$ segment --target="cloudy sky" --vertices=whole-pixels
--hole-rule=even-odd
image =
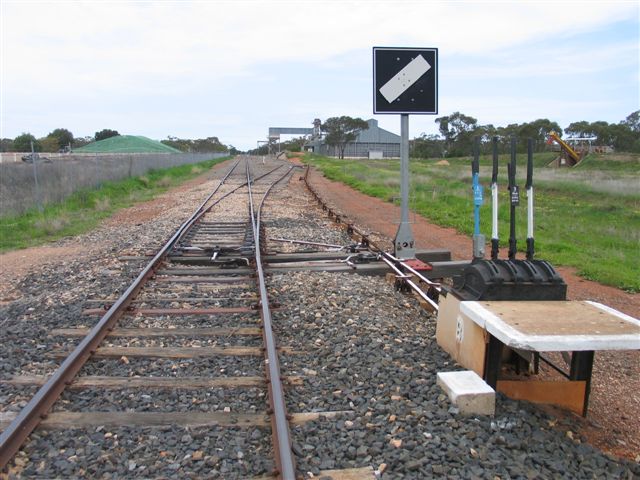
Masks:
[[[162,140],[170,135],[185,138],[219,137],[222,142],[243,149],[255,148],[257,140],[265,140],[269,126],[310,127],[313,119],[344,115],[372,118],[372,46],[431,47],[439,48],[439,115],[461,112],[496,126],[548,118],[564,126],[579,120],[618,122],[640,107],[640,9],[638,1],[576,1],[450,2],[386,0],[172,1],[1,1],[0,136],[12,138],[27,131],[41,138],[57,127],[70,129],[78,138],[106,128]],[[410,119],[410,137],[437,132],[434,115],[413,115]],[[399,133],[399,116],[377,115],[381,127]]]

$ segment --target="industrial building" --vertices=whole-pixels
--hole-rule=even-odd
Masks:
[[[383,129],[378,126],[378,121],[374,119],[367,120],[369,128],[360,132],[355,141],[347,144],[344,154],[345,157],[366,158],[396,158],[400,156],[400,136]],[[316,136],[310,139],[304,146],[305,151],[309,151],[327,156],[338,156],[337,148],[326,144],[324,138]]]

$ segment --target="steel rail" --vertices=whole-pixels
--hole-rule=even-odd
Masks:
[[[402,279],[423,299],[433,307],[436,312],[439,308],[437,303],[426,294],[416,283],[409,279],[407,275],[398,268],[394,263],[394,262],[385,257],[384,253],[379,257],[400,276],[398,277]]]
[[[432,299],[414,282],[407,278],[407,275],[397,267],[397,263],[409,271],[438,292],[441,290],[440,285],[431,281],[422,275],[416,270],[409,266],[403,263],[392,255],[384,251],[380,246],[373,242],[362,232],[353,225],[349,225],[350,230],[358,235],[370,245],[370,250],[379,254],[381,259],[397,273],[417,294],[438,312],[438,304]],[[306,186],[315,198],[322,204],[325,209],[329,209],[317,193],[311,186],[308,181],[309,166],[307,166],[303,179]]]
[[[146,281],[153,276],[170,250],[184,235],[188,230],[206,211],[210,210],[212,205],[205,210],[205,206],[217,192],[240,162],[239,159],[191,216],[179,228],[141,272],[122,295],[111,307],[51,376],[32,398],[0,436],[0,471],[4,468],[17,452],[30,434],[47,415],[47,413],[67,386],[71,384],[77,374],[107,335],[113,330],[115,324],[126,310]]]
[[[408,265],[401,260],[386,252],[382,252],[380,253],[390,260],[396,262],[403,268],[407,270],[420,279],[420,280],[436,290],[437,292],[441,292],[441,287],[440,283],[434,282],[429,279],[425,277],[418,271],[409,265]]]
[[[318,194],[311,186],[308,181],[309,167],[307,164],[304,175],[302,178],[307,188],[318,202],[322,205],[323,209],[328,211],[330,216],[335,215],[337,223],[341,223],[340,217],[330,208],[329,208]],[[380,252],[385,251],[378,244],[369,239],[368,235],[358,229],[358,228],[351,224],[347,224],[347,232],[353,236],[354,233],[361,237],[361,243],[371,246],[373,251]]]
[[[295,480],[295,464],[293,456],[289,425],[287,415],[275,337],[272,328],[272,320],[261,257],[260,246],[260,220],[262,207],[265,200],[273,187],[287,176],[295,167],[291,166],[287,172],[272,184],[264,193],[256,212],[254,214],[253,199],[250,180],[248,183],[249,187],[249,198],[250,212],[254,234],[256,268],[260,293],[261,316],[263,323],[263,337],[265,345],[266,368],[269,376],[269,398],[271,410],[271,422],[277,472],[277,477],[286,480]],[[249,165],[247,163],[247,178],[250,179]]]
[[[329,248],[334,248],[342,250],[343,249],[348,248],[343,245],[331,244],[315,242],[306,241],[290,239],[278,238],[273,238],[273,237],[268,239],[268,240],[277,242],[297,244],[306,245],[317,246],[321,246]]]
[[[200,219],[204,214],[210,211],[213,207],[232,194],[248,185],[248,183],[244,182],[223,195],[213,203],[204,211],[199,215],[196,221]],[[264,174],[259,176],[251,181],[254,182],[263,178],[280,169],[283,165],[274,168]],[[229,174],[222,180],[226,180],[230,173]],[[234,168],[240,162],[238,161],[234,166]]]

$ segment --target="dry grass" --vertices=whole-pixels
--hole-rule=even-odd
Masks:
[[[71,221],[68,216],[60,216],[55,218],[48,218],[38,219],[34,221],[34,226],[50,235],[59,232],[69,225],[70,225]]]
[[[156,182],[156,185],[159,187],[165,188],[171,186],[172,184],[172,179],[168,176],[164,176]]]
[[[400,179],[396,178],[389,178],[384,180],[383,180],[382,184],[386,187],[391,188],[399,188],[401,183]]]
[[[111,207],[111,202],[109,198],[107,197],[103,197],[105,198],[98,198],[95,202],[95,209],[100,212],[104,211],[108,211]]]

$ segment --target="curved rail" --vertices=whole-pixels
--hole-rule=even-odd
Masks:
[[[441,287],[439,283],[433,282],[422,275],[421,273],[384,250],[381,246],[370,240],[368,236],[352,224],[347,224],[347,231],[352,235],[356,234],[360,236],[362,244],[368,246],[371,251],[377,253],[382,260],[412,289],[426,302],[436,311],[438,311],[438,303],[433,299],[417,284],[407,277],[410,277],[403,270],[407,271],[412,275],[416,276],[420,281],[426,284],[437,293],[440,293]],[[341,221],[339,216],[329,208],[315,190],[311,186],[308,181],[309,166],[307,165],[303,179],[306,187],[321,205],[323,209],[328,210],[330,216],[335,216],[337,223]]]
[[[264,342],[266,367],[269,379],[268,389],[271,412],[272,435],[274,440],[275,458],[278,478],[289,480],[295,480],[295,467],[285,402],[275,338],[272,328],[272,320],[261,257],[260,238],[260,217],[263,204],[271,190],[274,186],[288,176],[294,166],[290,167],[288,171],[272,184],[264,193],[256,212],[254,212],[249,166],[247,163],[247,174],[249,190],[249,199],[250,211],[255,242],[255,258],[260,294],[261,315],[263,323],[263,338]]]
[[[47,413],[67,386],[71,384],[77,374],[99,345],[114,327],[117,322],[147,280],[152,277],[170,250],[201,217],[217,203],[220,199],[206,209],[205,206],[217,192],[240,162],[239,159],[191,216],[179,228],[147,265],[115,303],[109,309],[95,326],[64,361],[21,411],[11,424],[0,434],[0,469],[4,468],[19,449],[30,434],[47,415]]]

